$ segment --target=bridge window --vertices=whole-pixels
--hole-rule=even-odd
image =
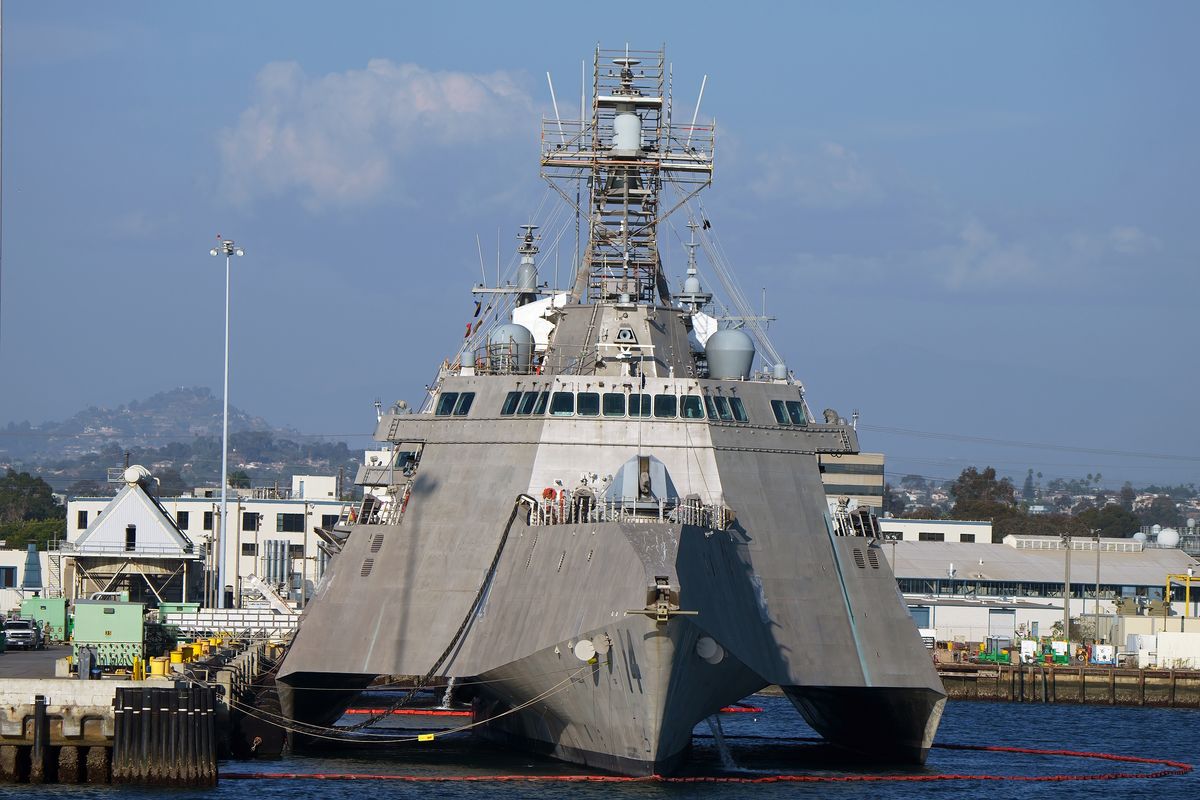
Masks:
[[[780,425],[790,425],[790,419],[784,401],[778,400],[772,400],[771,405],[775,418]]]
[[[806,425],[807,421],[804,412],[802,403],[798,401],[786,401],[786,407],[791,423],[797,425]]]
[[[440,416],[450,415],[459,397],[458,392],[443,392],[440,396],[435,411],[435,415]]]
[[[513,415],[516,411],[522,397],[522,393],[518,391],[512,391],[507,394],[500,413],[505,416]]]
[[[556,416],[569,416],[573,414],[574,410],[574,393],[563,391],[553,392],[550,405],[550,414]]]
[[[748,416],[744,407],[743,403],[739,397],[730,397],[729,401],[734,420],[740,423],[748,423]]]
[[[678,398],[672,394],[659,394],[654,396],[654,416],[658,418],[675,418],[677,413]]]
[[[623,417],[625,414],[626,402],[624,393],[611,392],[603,394],[603,415],[607,417]]]
[[[701,399],[698,395],[684,395],[681,399],[681,416],[685,419],[704,419],[704,414]]]
[[[732,417],[728,400],[722,396],[716,396],[714,401],[719,419],[723,421],[730,421]]]
[[[530,391],[522,394],[516,413],[523,415],[528,415],[532,414],[538,398],[539,393],[535,391]]]
[[[579,416],[598,416],[600,412],[600,395],[595,392],[583,392],[578,394],[576,411]]]
[[[651,402],[649,394],[631,394],[629,397],[629,416],[634,417],[649,417],[651,412]]]
[[[475,396],[475,392],[465,392],[460,395],[456,404],[455,403],[453,414],[456,416],[464,416],[468,414]]]
[[[539,393],[538,399],[533,411],[533,415],[541,415],[545,413],[549,398],[549,391],[543,391]]]

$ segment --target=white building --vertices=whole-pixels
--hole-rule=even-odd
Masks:
[[[7,614],[19,608],[22,600],[27,596],[32,596],[32,592],[23,591],[21,587],[25,579],[27,548],[0,549],[0,613]],[[48,571],[47,554],[42,550],[39,555],[42,576],[44,582]]]
[[[883,517],[878,519],[881,537],[887,540],[914,542],[992,543],[992,521],[936,520],[929,520]]]
[[[216,606],[216,581],[218,552],[225,563],[227,606],[230,595],[235,608],[243,605],[242,579],[251,574],[261,577],[300,606],[312,596],[328,560],[318,545],[316,527],[331,528],[339,520],[344,503],[336,497],[336,478],[331,476],[294,476],[292,492],[269,489],[231,489],[228,493],[229,523],[223,536],[220,520],[220,488],[197,490],[194,496],[155,499],[181,535],[195,545],[195,553],[202,562],[204,582],[200,595],[188,599]],[[72,550],[97,519],[116,510],[114,497],[73,497],[68,499],[66,542],[61,553],[68,559]],[[74,587],[64,579],[63,585],[51,588],[69,594]]]

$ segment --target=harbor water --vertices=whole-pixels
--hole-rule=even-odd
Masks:
[[[763,712],[722,714],[721,727],[729,752],[721,754],[709,724],[702,723],[694,730],[694,751],[685,775],[746,778],[783,774],[834,778],[846,776],[899,777],[909,780],[802,783],[512,782],[453,780],[460,777],[523,776],[560,777],[589,774],[578,767],[496,748],[461,733],[428,743],[374,746],[368,753],[360,750],[299,755],[277,760],[222,761],[220,786],[206,790],[168,790],[173,798],[363,798],[481,798],[498,793],[519,797],[623,800],[649,798],[795,797],[892,798],[955,797],[985,793],[990,797],[1061,798],[1065,792],[1131,797],[1200,797],[1200,773],[1176,776],[1063,783],[1010,780],[1015,776],[1142,774],[1164,769],[1157,765],[1054,756],[934,748],[924,769],[868,769],[859,764],[831,763],[830,753],[806,740],[814,736],[783,697],[757,696],[749,700]],[[1200,710],[1185,709],[1108,707],[950,701],[937,737],[939,743],[1099,752],[1200,764]],[[162,796],[166,787],[48,786],[0,786],[0,798],[134,798]],[[276,775],[397,775],[390,780],[326,780]],[[1000,776],[1000,780],[912,780],[946,775]],[[451,779],[443,782],[411,782],[402,776]],[[862,720],[864,742],[872,736],[870,720]],[[437,718],[410,724],[439,727]]]

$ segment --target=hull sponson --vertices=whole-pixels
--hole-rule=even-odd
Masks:
[[[782,689],[811,727],[831,742],[875,763],[907,763],[924,764],[940,719],[947,698],[939,692],[925,689],[903,689],[836,687],[810,687],[790,686]]]
[[[476,730],[486,738],[599,769],[636,775],[671,774],[689,753],[692,729],[698,722],[764,686],[763,680],[730,655],[713,665],[696,655],[696,640],[704,633],[691,620],[678,617],[662,626],[643,616],[630,616],[580,637],[595,640],[606,635],[612,648],[590,665],[581,661],[565,646],[543,650],[479,676],[476,722],[485,722]]]

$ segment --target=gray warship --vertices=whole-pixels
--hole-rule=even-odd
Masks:
[[[694,725],[768,685],[779,685],[804,720],[833,744],[877,762],[924,762],[946,700],[940,681],[899,594],[871,517],[826,498],[818,457],[859,452],[856,430],[834,412],[813,418],[803,388],[767,341],[760,317],[720,318],[698,278],[696,251],[709,234],[693,200],[711,182],[715,141],[713,126],[672,123],[669,68],[663,51],[595,51],[590,118],[542,120],[541,174],[585,224],[569,286],[559,293],[538,282],[538,227],[523,226],[513,282],[473,289],[488,307],[456,356],[444,361],[421,409],[379,413],[375,435],[387,454],[359,470],[365,500],[336,529],[321,532],[333,557],[279,669],[277,683],[284,714],[301,725],[331,725],[358,693],[381,676],[419,676],[422,683],[453,686],[473,707],[472,729],[487,738],[592,767],[631,775],[670,774],[688,757]],[[683,209],[691,227],[685,280],[674,294],[660,255],[660,225]]]

